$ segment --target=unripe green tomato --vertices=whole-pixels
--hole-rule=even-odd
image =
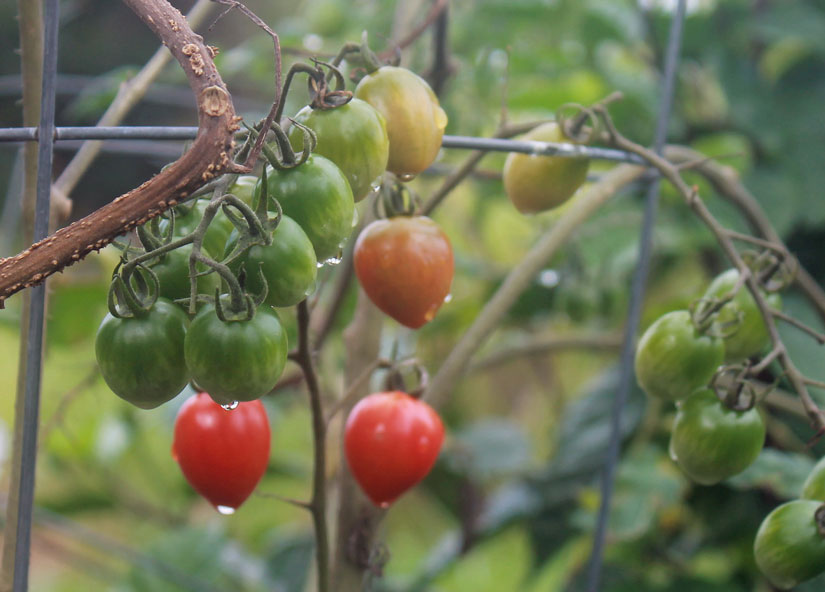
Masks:
[[[384,66],[362,78],[355,90],[355,96],[373,106],[385,118],[389,142],[389,154],[387,169],[397,175],[403,180],[413,177],[430,166],[440,150],[442,137],[447,124],[447,116],[427,82],[407,69],[393,66]]]
[[[189,259],[193,246],[189,244],[164,254],[158,262],[151,266],[151,270],[157,275],[160,288],[160,296],[172,300],[187,298],[190,296]],[[211,273],[197,278],[197,287],[198,293],[214,296],[216,288],[221,286],[220,276],[216,273]],[[199,263],[196,267],[198,272],[206,271],[208,267]],[[211,257],[210,253],[205,248],[201,251],[206,256]]]
[[[100,371],[106,383],[117,396],[143,409],[152,409],[176,396],[187,385],[189,374],[184,361],[184,341],[189,321],[184,310],[163,298],[158,298],[148,312],[132,317],[119,318],[107,314],[97,331],[95,343],[96,357]]]
[[[696,330],[687,311],[675,311],[663,315],[648,328],[642,336],[637,346],[635,362],[635,370],[638,383],[647,394],[661,399],[673,401],[685,398],[698,388],[706,386],[724,359],[724,347],[722,339],[708,335],[703,335]]]
[[[389,152],[389,141],[383,116],[369,104],[354,97],[350,102],[340,107],[326,110],[316,109],[306,106],[293,119],[315,131],[317,142],[315,152],[327,158],[336,164],[346,176],[352,190],[354,199],[357,202],[364,198],[378,182],[381,175],[387,167]],[[290,141],[296,150],[302,147],[302,131],[295,125],[290,131]]]
[[[815,500],[825,503],[825,456],[819,460],[811,471],[803,485],[801,496],[802,499]]]
[[[317,261],[311,242],[306,234],[296,222],[287,216],[282,217],[272,236],[272,243],[268,245],[253,245],[238,259],[230,265],[233,272],[238,273],[243,266],[246,274],[246,289],[255,294],[260,294],[264,287],[260,277],[262,272],[267,284],[267,295],[264,303],[278,307],[292,306],[304,300],[314,288],[317,271]],[[239,236],[236,230],[230,238],[227,245],[227,254],[234,248]]]
[[[722,307],[718,314],[717,322],[733,321],[741,310],[742,320],[736,331],[724,339],[725,343],[725,362],[736,362],[760,353],[770,344],[770,337],[755,300],[746,287],[742,287],[731,302]],[[704,294],[704,298],[718,298],[724,296],[731,291],[738,281],[739,273],[737,269],[730,269],[716,277],[712,282]],[[767,294],[763,293],[769,306],[777,310],[781,309],[781,298],[778,293]]]
[[[240,175],[230,187],[228,188],[227,193],[234,195],[240,199],[249,206],[254,208],[254,199],[255,187],[258,181],[258,177],[253,175]]]
[[[822,573],[825,569],[825,538],[819,532],[815,515],[822,502],[810,500],[794,500],[775,508],[763,521],[755,537],[754,554],[757,565],[762,573],[776,586],[783,589],[789,589]]]
[[[202,244],[205,249],[211,253],[222,253],[229,235],[235,227],[219,208],[205,233]],[[176,216],[173,238],[182,237],[194,231],[200,223],[209,201],[201,198],[187,210],[185,214]],[[161,234],[166,233],[170,223],[168,219],[161,219],[159,226]]]
[[[267,167],[266,171],[269,196],[278,200],[284,213],[300,225],[311,241],[319,263],[338,257],[343,244],[351,234],[354,221],[354,203],[351,189],[343,173],[331,160],[313,153],[302,165],[290,169],[278,170]],[[260,194],[262,185],[259,180],[255,190],[256,199]]]
[[[757,408],[739,411],[728,408],[711,389],[701,388],[679,404],[670,439],[670,453],[672,458],[693,481],[705,485],[714,484],[739,473],[752,464],[763,448],[765,437],[765,426]]]
[[[214,400],[222,404],[230,404],[235,401],[250,401],[265,395],[275,386],[285,367],[288,350],[287,336],[275,311],[265,305],[258,307],[253,318],[249,320],[222,321],[217,315],[214,306],[210,304],[203,307],[191,322],[184,344],[185,361],[194,381],[209,393]]]
[[[539,213],[556,207],[567,201],[586,180],[590,159],[515,153],[510,153],[506,159],[503,171],[503,180],[505,191],[511,201],[519,211],[526,214]],[[548,122],[537,127],[525,135],[522,139],[527,141],[560,142],[572,143],[563,134],[560,127],[554,122]]]

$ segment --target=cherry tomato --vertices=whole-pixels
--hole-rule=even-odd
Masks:
[[[216,403],[204,392],[189,397],[182,406],[175,420],[172,456],[178,462],[185,477],[192,487],[222,513],[229,514],[246,500],[258,484],[266,470],[270,453],[270,428],[265,409],[260,401],[240,402],[236,408],[228,410]]]
[[[319,262],[338,257],[342,246],[352,231],[354,215],[354,203],[351,189],[343,173],[334,163],[320,155],[311,155],[305,163],[292,169],[278,170],[267,167],[268,192],[270,196],[278,200],[284,213],[300,225],[311,241]],[[261,190],[260,181],[255,188],[255,198],[259,197]]]
[[[389,141],[383,116],[367,102],[354,98],[349,103],[337,108],[325,110],[304,107],[295,117],[296,121],[305,125],[315,132],[317,140],[315,152],[327,158],[336,164],[347,178],[353,193],[354,200],[358,202],[368,194],[386,168],[389,154]],[[296,150],[302,146],[302,131],[294,125],[290,132],[290,139]]]
[[[193,320],[186,335],[184,346],[185,360],[194,381],[219,403],[230,404],[235,401],[249,401],[261,397],[273,388],[284,370],[288,349],[287,336],[276,313],[265,305],[259,306],[252,320],[220,321],[212,304],[203,307]]]
[[[817,500],[821,502],[825,502],[825,456],[819,460],[811,471],[803,485],[801,496],[802,499]]]
[[[520,212],[527,214],[542,212],[556,207],[567,201],[586,180],[590,160],[583,158],[573,158],[516,153],[510,153],[506,159],[503,171],[503,179],[505,191],[511,201]],[[522,139],[532,141],[572,143],[564,135],[556,122],[548,122],[537,127],[525,135]]]
[[[372,105],[385,118],[389,140],[389,156],[387,169],[397,175],[403,180],[418,174],[430,166],[437,156],[447,121],[447,116],[429,85],[421,78],[407,69],[391,66],[384,66],[360,80],[355,90],[356,97]]]
[[[226,242],[234,227],[231,221],[219,209],[216,213],[205,233],[202,245],[204,249],[210,253],[218,254],[223,253]],[[194,231],[200,223],[203,217],[204,211],[208,204],[208,200],[200,199],[186,208],[185,213],[176,215],[173,237],[182,237]],[[170,223],[168,219],[163,218],[160,222],[159,226],[161,233],[165,233]],[[181,211],[177,207],[176,213]]]
[[[762,573],[776,586],[783,589],[789,589],[825,571],[825,538],[819,531],[816,516],[817,511],[822,505],[820,501],[806,500],[794,500],[775,508],[763,521],[756,535],[754,546],[754,553],[757,565]]]
[[[240,175],[230,187],[228,188],[227,193],[234,195],[251,207],[254,207],[254,202],[255,188],[258,182],[258,177],[253,175]]]
[[[433,319],[437,311],[449,293],[454,267],[452,249],[449,240],[437,224],[429,218],[421,216],[408,217],[399,216],[389,219],[373,221],[360,233],[354,248],[354,265],[356,274],[364,290],[375,305],[385,313],[407,327],[418,328]]]
[[[118,318],[107,313],[96,333],[95,349],[98,365],[105,382],[117,396],[143,409],[152,409],[173,398],[184,388],[189,380],[189,374],[184,359],[184,342],[189,320],[181,308],[160,297],[147,312],[133,317]]]
[[[373,393],[357,403],[349,415],[345,427],[344,447],[347,460],[354,477],[368,497],[377,505],[386,507],[427,475],[437,459],[444,437],[444,427],[438,415],[428,404],[400,391]]]
[[[769,333],[762,318],[755,300],[746,287],[742,287],[731,302],[722,307],[718,314],[718,322],[733,321],[738,314],[742,315],[741,323],[733,334],[725,338],[725,361],[730,362],[736,362],[760,353],[770,342]],[[738,280],[739,274],[737,269],[730,269],[716,277],[705,292],[703,298],[718,298],[724,296],[733,289]],[[781,306],[781,298],[778,293],[767,294],[763,293],[770,307],[779,310]]]
[[[724,356],[724,345],[720,338],[701,334],[695,329],[688,311],[675,311],[666,314],[653,323],[642,336],[636,349],[635,368],[637,380],[642,389],[652,396],[667,400],[678,400],[687,397],[696,389],[707,385],[717,368],[722,364]]]
[[[158,276],[160,296],[171,300],[190,297],[189,260],[193,245],[189,244],[164,254],[150,269]],[[221,278],[216,272],[207,275],[199,276],[197,280],[198,293],[214,296],[216,288],[221,286]],[[201,263],[195,267],[199,272],[206,271],[207,267]],[[210,253],[206,248],[202,248],[202,254],[211,257]]]
[[[259,275],[262,272],[267,282],[267,294],[265,302],[271,306],[284,307],[296,304],[304,299],[314,289],[317,272],[317,262],[312,244],[306,234],[296,222],[287,216],[283,216],[273,234],[271,245],[255,245],[251,247],[229,267],[236,273],[243,267],[246,273],[246,288],[253,293],[258,294],[264,289]],[[230,238],[227,245],[227,253],[233,249],[238,239],[237,231]]]
[[[728,408],[711,389],[702,388],[680,403],[673,426],[670,442],[670,454],[684,472],[695,482],[705,485],[714,484],[739,473],[749,466],[756,459],[763,447],[765,438],[765,426],[757,408],[739,411]]]

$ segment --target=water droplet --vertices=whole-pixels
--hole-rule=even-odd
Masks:
[[[379,505],[380,508],[384,510],[387,510],[390,506],[391,505],[390,502],[381,502]]]
[[[329,258],[324,261],[323,265],[337,266],[341,261],[343,256],[343,252],[340,248],[337,255]]]
[[[376,192],[380,190],[382,182],[382,178],[383,177],[379,176],[370,183],[371,191]]]
[[[227,404],[222,404],[221,407],[226,410],[229,411],[236,409],[239,405],[239,401],[232,401],[231,403]]]
[[[319,269],[323,267],[325,262],[321,261],[320,261],[316,263],[316,269],[317,267]]]
[[[442,130],[446,128],[448,122],[448,118],[446,112],[440,107],[436,107],[434,115],[434,122],[438,128]]]
[[[223,515],[233,515],[236,509],[232,507],[223,505],[219,505],[215,507],[219,513]]]
[[[404,173],[406,174],[402,174],[398,175],[398,179],[402,182],[407,182],[411,181],[416,178],[416,174],[410,173]]]
[[[445,297],[443,301],[445,304],[451,302],[453,299],[453,295],[450,293],[448,293]]]
[[[357,208],[353,210],[352,228],[353,226],[353,228],[358,225],[359,217],[359,213]]]
[[[552,269],[546,269],[541,271],[538,278],[538,283],[542,286],[547,288],[551,288],[557,286],[560,280],[559,274],[556,270]]]
[[[317,287],[317,283],[314,279],[305,291],[305,296],[309,297],[309,296],[313,294]]]

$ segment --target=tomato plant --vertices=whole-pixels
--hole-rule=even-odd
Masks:
[[[765,437],[765,425],[756,407],[744,410],[730,409],[712,389],[701,388],[680,403],[673,426],[670,442],[670,454],[679,466],[693,481],[705,485],[713,484],[739,473],[752,464],[763,448]]]
[[[342,246],[351,233],[354,220],[354,202],[352,192],[345,176],[333,162],[319,155],[311,155],[302,165],[289,169],[274,169],[267,167],[267,183],[269,196],[278,200],[284,213],[300,225],[311,241],[319,262],[338,257]],[[255,190],[256,199],[260,195],[262,186],[259,180]]]
[[[754,298],[746,288],[742,287],[734,297],[732,301],[726,304],[719,310],[717,322],[722,323],[730,322],[735,324],[731,334],[725,337],[725,359],[729,362],[736,362],[760,353],[769,343],[770,339],[768,331]],[[739,272],[735,269],[730,269],[716,277],[708,287],[703,297],[707,299],[723,297],[735,287],[739,277]],[[763,293],[769,306],[777,310],[781,309],[781,298],[778,293],[768,294]],[[741,315],[740,320],[736,320]]]
[[[386,507],[427,475],[437,459],[444,437],[444,427],[438,415],[428,404],[400,391],[373,393],[357,403],[348,416],[345,427],[344,446],[348,464],[356,480],[369,498],[377,505]]]
[[[756,535],[754,546],[754,553],[757,565],[764,575],[775,585],[783,589],[791,588],[825,571],[825,538],[822,525],[822,502],[810,500],[793,500],[777,507],[764,519]]]
[[[503,171],[503,180],[505,191],[511,201],[520,212],[528,214],[542,212],[556,207],[568,200],[585,181],[589,167],[589,160],[585,158],[574,158],[545,156],[533,154],[510,153],[506,159]],[[558,124],[554,122],[548,122],[535,128],[524,136],[522,140],[549,142],[572,142],[564,136]]]
[[[315,132],[317,141],[315,152],[329,159],[339,167],[348,180],[356,202],[364,198],[377,183],[387,166],[389,151],[389,142],[384,117],[368,103],[354,97],[349,103],[333,109],[314,109],[309,106],[304,107],[295,117],[296,121],[305,125]],[[300,148],[302,141],[302,131],[294,126],[290,132],[290,140],[296,149]]]
[[[194,381],[219,403],[230,404],[235,401],[249,401],[264,395],[274,387],[285,366],[288,346],[286,334],[276,313],[265,305],[258,308],[250,320],[222,320],[217,316],[214,305],[209,304],[203,307],[193,320],[186,335],[184,346],[185,360]]]
[[[189,259],[193,248],[190,244],[163,254],[151,268],[158,278],[160,295],[170,300],[186,298],[190,297]],[[214,273],[197,277],[197,287],[198,293],[214,296],[216,288],[221,286],[220,276]],[[196,267],[197,271],[202,272],[208,270],[205,265],[198,263]],[[202,252],[205,256],[210,256],[209,251],[203,247]]]
[[[354,265],[356,274],[364,290],[376,306],[395,320],[410,328],[418,328],[433,319],[437,311],[449,293],[454,266],[452,249],[449,240],[437,224],[429,218],[421,216],[399,216],[389,219],[374,221],[361,232],[354,247]]]
[[[644,332],[637,346],[635,362],[635,370],[638,383],[649,395],[667,400],[676,400],[685,398],[698,388],[707,385],[717,368],[722,364],[724,357],[724,345],[720,338],[700,333],[694,326],[689,312],[683,310],[668,313],[659,318]]]
[[[152,409],[173,398],[185,387],[190,377],[184,359],[184,344],[189,319],[181,308],[163,298],[158,298],[147,312],[136,312],[135,316],[119,318],[107,313],[97,331],[95,342],[96,359],[102,376],[107,384],[117,396],[143,409]]]
[[[230,513],[244,502],[256,487],[266,470],[270,453],[270,426],[264,406],[260,401],[240,402],[235,409],[227,410],[215,402],[206,393],[202,392],[192,396],[184,402],[175,420],[172,456],[178,463],[185,477],[192,487],[222,513]]]
[[[431,165],[440,150],[442,137],[447,124],[447,116],[429,85],[421,77],[406,69],[393,66],[384,66],[362,78],[355,90],[355,96],[373,106],[385,118],[389,143],[389,153],[387,169],[403,179],[416,175]]]
[[[272,243],[268,245],[254,245],[230,266],[237,273],[243,266],[246,276],[246,288],[253,293],[260,293],[263,289],[261,278],[261,272],[267,283],[267,294],[265,302],[271,306],[284,307],[296,304],[305,298],[314,287],[317,270],[317,259],[311,242],[300,226],[289,217],[284,215],[272,235]],[[227,253],[233,249],[238,237],[235,232],[227,243]]]

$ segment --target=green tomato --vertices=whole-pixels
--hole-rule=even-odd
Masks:
[[[825,538],[819,532],[815,515],[822,502],[810,500],[793,500],[777,507],[765,518],[757,532],[754,545],[755,560],[761,572],[776,586],[783,589],[789,589],[825,571]]]
[[[737,314],[741,313],[742,320],[736,331],[725,339],[725,362],[737,362],[762,352],[770,342],[770,337],[755,300],[746,287],[742,287],[732,301],[722,307],[718,314],[717,322],[727,322],[736,320]],[[712,282],[704,294],[703,298],[719,298],[730,292],[738,281],[739,273],[737,269],[730,269],[716,277]],[[767,294],[763,293],[769,306],[777,310],[781,309],[781,298],[778,293]]]
[[[803,485],[801,496],[802,499],[817,500],[821,502],[825,502],[825,456],[819,460],[811,471]]]
[[[190,297],[189,258],[193,248],[190,243],[163,255],[158,262],[150,268],[158,277],[160,289],[160,296],[172,300]],[[198,293],[214,296],[216,289],[221,286],[220,276],[216,273],[211,273],[197,278]],[[199,263],[196,267],[199,272],[208,270],[206,266]],[[208,251],[203,247],[202,253],[211,257]]]
[[[680,403],[673,426],[670,442],[670,455],[691,480],[704,485],[711,485],[741,472],[756,459],[763,447],[765,438],[765,425],[757,409],[753,408],[745,411],[739,411],[728,408],[711,389],[702,388]]]
[[[418,174],[430,166],[438,154],[448,118],[428,83],[408,69],[391,66],[384,66],[362,78],[355,90],[355,96],[373,106],[385,119],[389,142],[389,153],[387,169],[399,176],[403,180]]]
[[[354,203],[351,189],[343,173],[333,162],[320,155],[310,155],[306,162],[292,169],[278,170],[267,167],[268,196],[278,200],[284,213],[298,223],[310,239],[319,262],[338,257],[342,246],[352,231],[354,216]],[[261,184],[259,180],[255,190],[256,199],[261,193]]]
[[[234,228],[233,224],[223,213],[219,208],[204,235],[202,246],[211,253],[223,253],[228,236]],[[200,199],[187,210],[184,215],[176,215],[173,238],[182,237],[194,231],[202,220],[205,209],[208,204],[208,200]],[[160,224],[161,234],[165,233],[170,223],[168,219],[161,219]]]
[[[517,153],[510,153],[506,159],[503,171],[503,181],[506,194],[519,212],[527,214],[542,212],[556,207],[567,201],[585,181],[589,167],[589,159]],[[557,142],[570,143],[555,122],[548,122],[537,127],[521,138],[528,141]]]
[[[291,306],[304,300],[314,288],[317,271],[317,261],[312,244],[306,234],[296,222],[287,216],[283,216],[272,236],[272,245],[253,245],[240,257],[230,265],[233,272],[238,273],[243,266],[246,273],[246,288],[254,294],[260,294],[264,288],[260,278],[262,272],[267,284],[267,296],[265,302],[271,306],[282,307]],[[227,254],[234,248],[239,236],[236,231],[230,238],[227,247]]]
[[[95,349],[98,366],[107,385],[119,397],[143,409],[152,409],[176,396],[187,385],[189,374],[184,359],[184,342],[189,320],[181,308],[160,297],[147,312],[133,317],[118,318],[107,313],[96,333]]]
[[[724,357],[724,346],[721,339],[708,335],[703,335],[696,330],[687,311],[675,311],[663,315],[648,328],[642,336],[637,347],[635,362],[635,369],[637,380],[642,389],[650,395],[661,399],[674,401],[685,398],[698,388],[707,385],[717,368],[722,364]]]
[[[368,194],[386,168],[389,154],[389,141],[383,116],[374,108],[364,101],[354,98],[350,102],[340,107],[327,110],[313,109],[307,105],[295,117],[296,121],[305,125],[315,132],[317,139],[316,153],[328,158],[338,166],[347,178],[353,193],[354,200],[358,202]],[[293,126],[290,132],[290,139],[294,148],[299,149],[302,143],[302,132],[297,126]]]
[[[203,307],[193,320],[187,333],[184,345],[185,360],[194,381],[216,401],[222,404],[230,404],[235,401],[249,401],[261,397],[273,388],[284,370],[288,349],[287,336],[276,313],[267,306],[260,306],[251,320],[220,321],[212,304]]]
[[[236,196],[249,206],[254,208],[254,203],[255,187],[258,182],[258,177],[253,175],[240,175],[226,192]]]

